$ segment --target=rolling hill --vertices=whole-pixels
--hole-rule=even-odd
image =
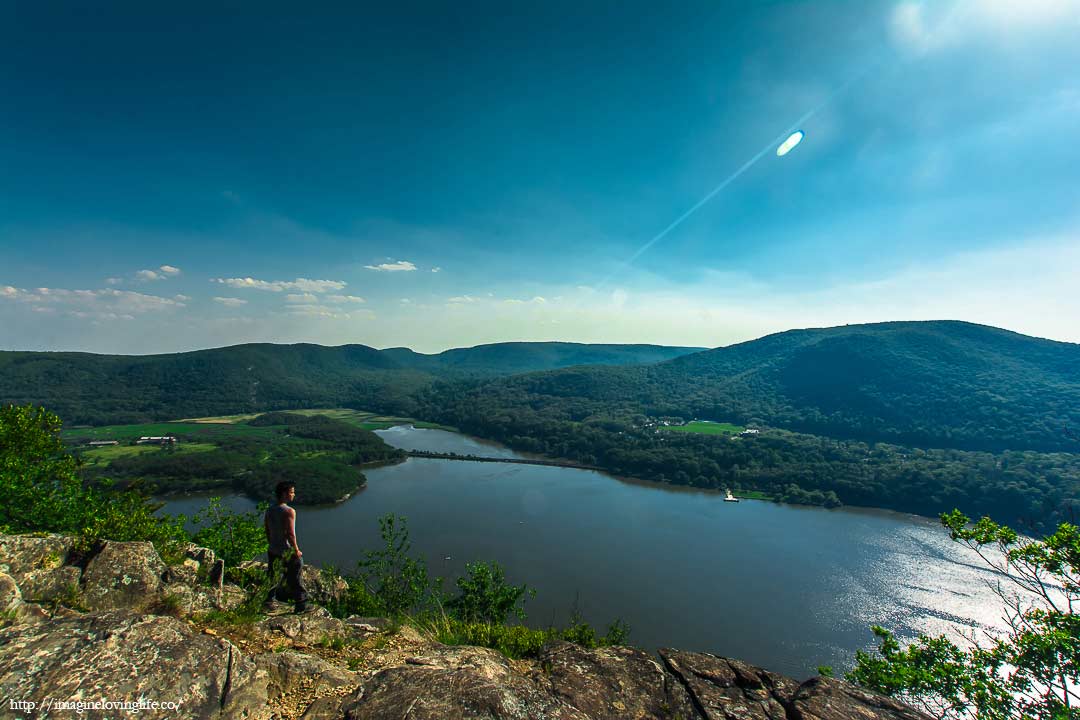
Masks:
[[[0,403],[32,403],[44,405],[72,424],[120,423],[264,410],[347,405],[399,412],[410,410],[412,393],[440,378],[489,377],[528,370],[555,368],[586,362],[625,364],[669,359],[698,349],[639,345],[582,345],[570,343],[505,343],[425,355],[403,348],[380,350],[361,345],[340,346],[253,344],[165,355],[121,356],[58,352],[0,352]]]
[[[1080,425],[1080,345],[1038,339],[991,327],[951,321],[887,323],[787,331],[744,343],[686,355],[647,367],[581,367],[501,378],[471,387],[466,396],[456,390],[456,401],[442,400],[442,406],[467,413],[471,401],[489,415],[500,408],[528,407],[550,417],[577,419],[592,416],[623,417],[634,414],[706,419],[772,426],[838,438],[892,442],[929,447],[986,450],[1076,451],[1078,444],[1064,433],[1065,427]]]

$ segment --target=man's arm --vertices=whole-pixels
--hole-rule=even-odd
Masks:
[[[302,557],[302,553],[299,549],[295,532],[295,510],[289,507],[286,512],[287,516],[286,525],[286,542],[293,547],[298,557]]]

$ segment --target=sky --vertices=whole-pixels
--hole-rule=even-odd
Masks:
[[[256,342],[406,346],[425,353],[504,340],[642,343],[716,347],[787,329],[894,320],[959,319],[1080,343],[1080,34],[1080,0],[950,0],[886,2],[472,2],[368,4],[0,2],[0,349],[147,354]],[[783,158],[774,149],[796,127],[806,139]]]

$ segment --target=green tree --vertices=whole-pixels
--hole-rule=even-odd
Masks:
[[[181,543],[187,540],[180,519],[156,517],[154,513],[161,506],[135,488],[117,490],[108,479],[89,484],[79,478],[75,459],[67,453],[59,437],[61,422],[56,415],[41,407],[27,406],[0,406],[0,493],[4,499],[0,506],[0,531],[17,533],[40,531],[76,534],[86,546],[105,539],[122,541],[141,540],[154,542],[162,556],[171,559],[177,555]]]
[[[1054,533],[1041,540],[1028,539],[986,517],[972,525],[968,517],[956,510],[941,517],[952,538],[970,548],[1001,577],[996,590],[1003,603],[1008,630],[979,644],[972,638],[968,647],[961,647],[946,637],[922,637],[904,649],[886,628],[873,628],[881,642],[876,655],[858,652],[855,667],[847,678],[875,691],[899,698],[940,718],[976,718],[980,720],[1072,720],[1080,718],[1080,622],[1073,608],[1080,599],[1080,527],[1062,522]]]
[[[442,578],[430,579],[425,560],[410,556],[411,545],[406,518],[392,514],[379,517],[380,534],[384,544],[382,549],[365,551],[365,557],[358,562],[358,573],[369,593],[377,599],[383,612],[391,616],[434,609],[441,606],[443,599]]]
[[[503,569],[496,561],[470,563],[466,565],[466,576],[457,579],[456,583],[461,593],[447,603],[447,607],[460,619],[467,622],[505,623],[507,616],[512,613],[522,620],[527,618],[522,604],[525,598],[535,596],[535,592],[526,585],[516,586],[508,584],[505,579]]]

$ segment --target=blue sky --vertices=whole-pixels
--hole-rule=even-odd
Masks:
[[[156,3],[8,3],[0,26],[0,348],[135,353],[167,352],[255,341],[406,346],[426,352],[503,340],[630,342],[716,346],[795,327],[906,319],[963,319],[1077,343],[1080,337],[1080,150],[1075,140],[1080,110],[1080,0],[942,0],[938,2],[688,2],[400,3],[395,9],[355,4],[193,4],[168,8]],[[767,152],[692,215],[637,257],[647,243],[764,148]],[[783,159],[774,155],[775,138],[808,112],[803,143]]]

